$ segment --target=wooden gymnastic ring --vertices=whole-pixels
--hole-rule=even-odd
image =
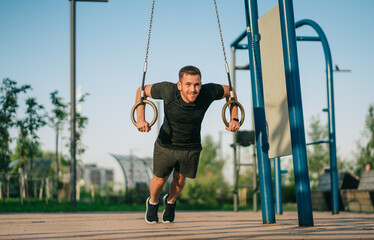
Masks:
[[[143,104],[147,104],[151,105],[154,111],[154,115],[153,119],[149,125],[149,127],[152,127],[156,121],[158,116],[158,111],[154,103],[148,100],[143,100]],[[139,101],[132,107],[131,114],[131,118],[132,122],[136,127],[136,123],[137,123],[135,119],[135,111],[138,106],[142,105],[141,101]]]
[[[241,114],[241,119],[239,123],[241,127],[242,123],[243,124],[245,117],[245,112],[243,106],[238,102],[234,100],[229,100],[231,101],[226,102],[222,109],[222,119],[224,123],[227,127],[229,126],[229,122],[226,119],[225,113],[226,109],[227,108],[232,104],[237,105],[239,107]]]

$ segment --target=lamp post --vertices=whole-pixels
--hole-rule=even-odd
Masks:
[[[72,207],[76,208],[76,66],[75,57],[76,53],[75,46],[75,25],[76,19],[75,15],[76,7],[76,1],[93,2],[108,2],[108,0],[70,0],[70,39],[71,47],[70,51],[71,53],[71,114],[71,172],[71,203]]]

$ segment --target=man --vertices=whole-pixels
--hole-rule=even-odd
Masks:
[[[211,103],[215,100],[225,98],[228,102],[230,98],[229,86],[214,84],[206,84],[202,85],[200,70],[193,66],[186,66],[180,70],[178,83],[163,82],[145,86],[144,91],[144,97],[148,97],[156,99],[162,99],[164,102],[164,121],[154,147],[154,157],[153,170],[154,176],[150,182],[150,196],[146,202],[146,209],[145,220],[149,223],[154,223],[158,222],[158,216],[157,214],[160,194],[169,176],[173,171],[173,178],[170,187],[170,192],[163,197],[163,202],[165,209],[162,215],[162,222],[174,222],[175,213],[176,199],[183,189],[185,185],[186,177],[194,179],[196,175],[199,160],[200,152],[202,148],[200,135],[201,129],[201,125],[204,115]],[[145,121],[144,112],[144,106],[142,105],[137,108],[137,127],[139,131],[144,132],[150,131],[149,123]],[[239,130],[240,125],[238,119],[237,106],[231,108],[231,120],[226,128],[228,131],[235,132]],[[141,95],[141,88],[139,88],[136,95],[136,102],[140,101]]]

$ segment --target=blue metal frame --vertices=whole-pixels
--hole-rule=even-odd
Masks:
[[[296,41],[322,41],[324,46],[324,52],[329,51],[329,49],[326,38],[318,25],[308,21],[298,22],[299,26],[306,24],[311,24],[314,28],[318,29],[319,37],[296,37],[293,8],[292,0],[278,0],[279,4],[283,48],[289,111],[290,126],[293,157],[297,200],[299,221],[299,226],[313,226],[313,219],[310,192],[308,165],[306,151],[305,132],[302,107],[301,91]],[[268,145],[266,131],[263,130],[266,119],[264,109],[261,69],[261,62],[258,56],[260,51],[258,42],[259,38],[257,21],[258,19],[257,0],[245,0],[245,5],[247,25],[247,31],[241,34],[230,46],[239,49],[248,49],[250,57],[250,65],[256,67],[251,67],[252,94],[256,131],[256,139],[258,155],[261,195],[263,207],[263,221],[268,223],[269,211],[274,208],[269,202],[270,192],[268,196],[269,187],[267,167],[268,163],[267,149]],[[336,199],[337,181],[333,178],[337,177],[336,156],[335,127],[333,95],[332,68],[331,55],[327,65],[328,82],[329,120],[330,166],[331,170],[333,199]],[[247,34],[248,45],[239,43]],[[332,213],[336,212],[335,208]]]
[[[288,171],[286,170],[281,170],[281,168],[280,157],[278,157],[273,159],[274,163],[274,179],[275,197],[276,214],[281,214],[283,213],[282,204],[282,198],[281,179],[281,175],[284,174],[288,173]]]
[[[274,158],[274,177],[275,195],[275,200],[276,212],[277,214],[281,214],[283,213],[282,204],[282,200],[281,181],[281,174],[282,174],[280,162],[280,157],[276,157],[278,158]]]
[[[331,185],[332,199],[331,197],[332,214],[339,214],[338,187],[338,182],[337,177],[338,173],[337,168],[336,147],[335,114],[334,101],[333,78],[333,69],[331,53],[327,39],[323,31],[319,25],[311,20],[305,19],[299,21],[295,23],[295,28],[307,25],[311,26],[316,31],[319,36],[296,36],[297,41],[320,41],[322,45],[324,52],[326,64],[327,92],[328,108],[323,110],[328,113],[329,140],[324,142],[324,140],[308,143],[306,145],[329,143],[330,164],[331,180]],[[248,49],[248,44],[239,44],[246,36],[246,31],[244,31],[231,45],[232,48],[239,49]]]
[[[336,151],[335,117],[334,97],[333,78],[333,69],[331,53],[329,45],[325,34],[320,26],[315,22],[308,19],[299,20],[295,25],[296,28],[306,25],[310,26],[315,30],[319,37],[307,37],[303,36],[298,38],[298,40],[303,41],[320,41],[322,45],[324,53],[326,65],[327,91],[327,96],[328,106],[327,110],[328,114],[329,140],[330,164],[331,190],[332,197],[331,200],[331,206],[332,214],[339,214],[338,185],[338,177]],[[321,143],[326,141],[320,141]]]
[[[296,39],[295,26],[292,0],[279,0],[279,8],[283,50],[286,84],[288,100],[288,106],[292,149],[296,192],[299,222],[299,226],[313,226],[313,220],[311,200],[309,180],[309,175],[306,148],[305,132],[302,105],[301,88],[299,73],[298,59]]]
[[[273,196],[271,171],[270,160],[268,156],[268,152],[269,146],[266,129],[266,121],[264,105],[263,91],[261,67],[260,52],[258,28],[258,15],[257,0],[244,0],[245,4],[246,22],[246,33],[248,41],[248,45],[253,47],[248,47],[250,65],[255,67],[251,67],[251,80],[252,92],[253,110],[255,126],[256,140],[256,146],[258,162],[260,188],[263,222],[264,224],[275,223],[274,199]]]

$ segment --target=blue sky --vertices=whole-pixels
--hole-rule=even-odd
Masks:
[[[118,165],[108,153],[123,154],[133,153],[141,157],[152,156],[153,143],[158,134],[155,128],[147,134],[137,132],[130,119],[130,111],[135,99],[136,89],[140,86],[144,61],[151,5],[151,0],[109,0],[109,3],[78,2],[76,28],[77,85],[90,94],[82,108],[83,114],[89,117],[89,124],[82,138],[87,150],[83,157],[83,163],[96,163],[100,166],[119,169]],[[374,36],[372,24],[374,20],[374,1],[322,0],[306,1],[294,1],[295,20],[310,19],[318,23],[324,31],[329,41],[333,62],[343,69],[351,69],[350,73],[334,73],[337,148],[339,156],[352,160],[357,141],[362,140],[364,121],[369,105],[374,103],[373,88]],[[70,101],[70,5],[69,0],[0,0],[0,77],[14,80],[21,84],[31,84],[34,90],[27,95],[34,97],[50,111],[49,93],[57,89],[66,101]],[[174,0],[157,0],[156,4],[146,83],[153,83],[166,80],[176,82],[179,69],[188,64],[196,65],[202,70],[203,82],[227,83],[213,1],[203,0],[178,1]],[[305,127],[307,131],[312,116],[319,116],[323,124],[327,122],[327,115],[321,111],[327,106],[325,64],[321,44],[316,42],[298,42],[298,49]],[[231,64],[230,44],[245,28],[244,1],[217,0],[229,64]],[[251,89],[249,71],[237,74],[237,94],[248,115],[242,129],[252,129],[251,114]],[[214,103],[206,115],[203,125],[202,136],[211,135],[218,141],[220,132],[225,131],[220,115],[224,100]],[[39,132],[44,150],[54,151],[54,131],[46,127]],[[265,0],[258,3],[260,16],[277,4],[275,0]],[[248,52],[238,52],[238,65],[245,65],[248,61]],[[315,35],[309,26],[297,30],[297,35]],[[225,133],[222,137],[224,146],[230,144],[232,137]],[[224,147],[224,155],[231,156],[230,147]],[[227,168],[231,168],[232,162],[230,157],[227,162]],[[63,136],[69,138],[67,125]],[[25,107],[21,103],[20,116]]]

